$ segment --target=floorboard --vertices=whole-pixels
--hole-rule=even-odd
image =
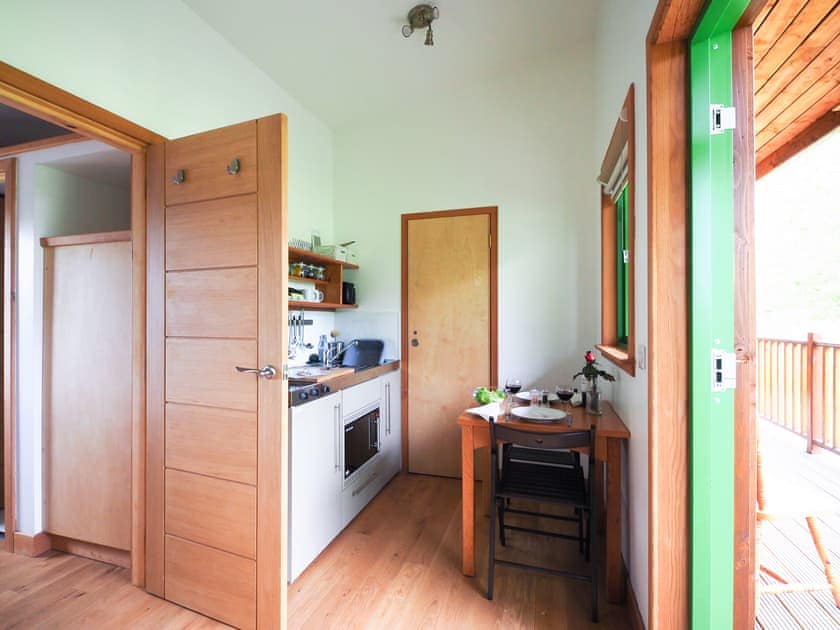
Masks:
[[[477,576],[469,579],[461,574],[460,480],[416,475],[400,475],[353,521],[289,588],[289,628],[441,629],[460,628],[529,628],[563,630],[584,628],[621,629],[630,628],[626,608],[606,603],[601,585],[601,623],[592,625],[589,619],[589,585],[559,577],[539,575],[507,567],[497,567],[495,596],[492,602],[486,599],[487,520],[480,517],[476,534]],[[542,563],[548,566],[589,571],[575,543],[510,532],[507,548],[497,547],[498,557]]]
[[[807,455],[804,438],[761,418],[759,425],[764,476],[768,500],[767,509],[772,511],[774,506],[790,509],[796,506],[813,508],[835,514],[818,519],[821,533],[836,572],[840,566],[840,454],[816,448],[815,454]],[[759,556],[761,563],[776,571],[790,582],[825,582],[824,572],[804,518],[769,521],[761,524]],[[819,629],[840,627],[840,612],[827,590],[805,593],[760,594],[755,628],[766,630],[794,628]],[[760,580],[768,585],[774,581],[762,573]]]

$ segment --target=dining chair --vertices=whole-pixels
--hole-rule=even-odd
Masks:
[[[589,479],[594,479],[594,463],[595,427],[581,431],[551,431],[544,428],[538,432],[499,424],[491,417],[489,421],[491,445],[506,442],[501,451],[501,468],[499,464],[499,449],[491,448],[490,498],[493,503],[489,507],[489,553],[487,599],[493,600],[495,569],[497,564],[590,582],[591,590],[591,617],[593,622],[598,622],[597,538],[594,533],[596,503],[592,492],[588,490],[581,466],[555,465],[513,458],[517,448],[527,448],[532,456],[536,451],[559,452],[583,448],[589,448]],[[515,531],[577,541],[585,546],[587,560],[592,559],[590,574],[585,574],[496,558],[496,525],[498,513],[500,545],[506,546],[506,531]],[[578,522],[578,536],[508,524],[504,520],[507,513],[564,521]],[[575,509],[575,517],[507,507],[507,499],[522,499],[551,504],[568,505]]]

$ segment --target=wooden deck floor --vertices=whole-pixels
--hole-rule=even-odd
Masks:
[[[811,505],[836,514],[819,519],[824,543],[829,551],[835,573],[840,572],[840,454],[819,450],[811,455],[805,453],[805,439],[765,420],[759,420],[760,444],[768,503],[767,508],[772,510],[776,506]],[[818,582],[825,581],[822,565],[817,555],[804,519],[766,522],[762,524],[759,557],[762,563],[776,571],[791,582]],[[755,627],[764,630],[789,629],[817,629],[840,628],[840,612],[827,590],[809,593],[764,594],[760,596]],[[763,575],[762,580],[769,584],[772,580]]]

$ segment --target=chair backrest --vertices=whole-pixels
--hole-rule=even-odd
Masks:
[[[567,449],[589,447],[594,447],[594,426],[589,430],[567,431],[560,430],[554,431],[529,431],[525,429],[512,427],[495,423],[494,418],[490,417],[490,428],[491,444],[495,444],[499,441],[507,442],[520,446],[542,449]]]

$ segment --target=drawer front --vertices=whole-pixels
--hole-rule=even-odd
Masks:
[[[165,458],[167,467],[219,478],[255,485],[257,480],[256,470],[257,456],[257,418],[256,413],[170,403],[166,405]]]
[[[343,416],[347,418],[355,412],[374,403],[379,403],[381,398],[381,386],[380,379],[377,378],[346,389],[342,391],[342,408]]]
[[[165,195],[167,206],[183,203],[253,193],[257,188],[257,157],[256,120],[229,127],[176,140],[167,144],[165,160]],[[231,164],[234,159],[238,160],[238,170]]]
[[[256,558],[256,488],[252,486],[203,476],[167,468],[165,483],[165,529],[166,533],[242,556]]]
[[[386,458],[380,453],[376,458],[373,464],[359,473],[352,483],[342,490],[342,524],[345,528],[378,493],[392,476],[387,473],[389,464]]]
[[[256,624],[256,562],[251,560],[167,535],[165,539],[165,598],[188,608],[195,610],[238,628],[254,628]]]

